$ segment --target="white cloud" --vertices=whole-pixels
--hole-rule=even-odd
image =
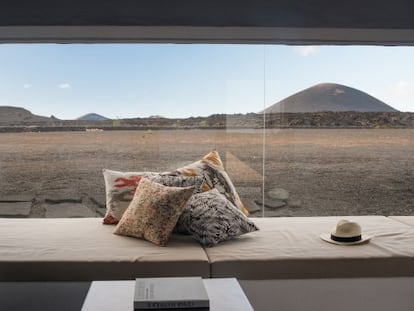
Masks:
[[[406,81],[401,80],[401,81],[396,82],[392,87],[392,90],[395,95],[400,96],[407,96],[414,95],[414,84]]]
[[[33,85],[27,83],[23,85],[23,88],[26,89],[33,87],[31,86]]]
[[[318,52],[318,48],[315,46],[299,46],[294,48],[294,51],[302,56],[304,56],[305,57],[315,53]]]
[[[71,85],[68,83],[63,83],[57,86],[62,89],[66,89],[71,88]]]

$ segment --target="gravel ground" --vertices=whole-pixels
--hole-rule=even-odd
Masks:
[[[218,150],[229,174],[245,204],[249,206],[253,216],[303,216],[380,214],[385,215],[414,215],[414,129],[285,129],[281,130],[273,129],[264,134],[262,130],[196,130],[140,131],[68,132],[36,133],[0,133],[0,199],[15,196],[33,197],[33,206],[29,217],[46,217],[47,204],[76,202],[97,211],[97,217],[104,211],[105,197],[102,168],[126,171],[166,171],[195,161],[214,148]]]

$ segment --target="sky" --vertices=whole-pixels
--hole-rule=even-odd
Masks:
[[[154,116],[174,117],[206,116],[217,113],[241,113],[258,112],[295,93],[319,83],[338,83],[361,90],[401,111],[414,112],[414,47],[346,46],[233,45],[207,44],[0,44],[0,106],[12,106],[23,107],[38,115],[48,116],[52,115],[61,119],[74,119],[86,114],[94,112],[109,118],[128,118]]]

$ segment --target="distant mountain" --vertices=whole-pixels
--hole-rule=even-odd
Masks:
[[[337,112],[342,111],[369,112],[396,112],[399,111],[381,101],[362,91],[343,85],[331,83],[321,83],[294,94],[271,106],[264,111],[267,113],[290,112],[295,113],[312,112],[331,111]]]
[[[77,119],[77,120],[90,121],[103,121],[110,120],[110,119],[98,114],[94,113],[88,113],[90,114],[86,114],[78,118]]]
[[[0,125],[25,124],[30,124],[42,122],[50,122],[58,120],[53,116],[49,118],[49,117],[40,116],[32,114],[29,110],[20,107],[6,106],[0,106]]]

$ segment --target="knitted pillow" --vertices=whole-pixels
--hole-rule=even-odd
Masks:
[[[201,185],[203,181],[202,177],[196,176],[174,176],[152,172],[123,172],[104,169],[103,173],[105,181],[106,193],[106,213],[103,222],[105,224],[116,224],[121,218],[131,201],[133,197],[139,182],[143,177],[147,178],[155,182],[168,186],[182,187],[191,186],[195,186],[195,192],[200,191]]]
[[[177,223],[176,232],[188,233],[192,235],[198,242],[204,246],[210,247],[215,245],[220,242],[228,240],[243,234],[259,230],[257,226],[247,217],[242,213],[223,195],[215,188],[209,191],[193,195],[188,202]]]
[[[115,234],[130,236],[145,239],[159,246],[165,246],[174,227],[188,200],[193,193],[194,187],[169,187],[153,182],[146,178],[142,178],[138,185],[133,199],[121,218],[114,231]]]
[[[232,182],[225,169],[218,152],[214,149],[200,160],[169,173],[169,174],[185,176],[203,176],[204,180],[201,188],[203,192],[216,188],[221,193],[240,210],[243,214],[247,216],[248,212],[241,200]]]

